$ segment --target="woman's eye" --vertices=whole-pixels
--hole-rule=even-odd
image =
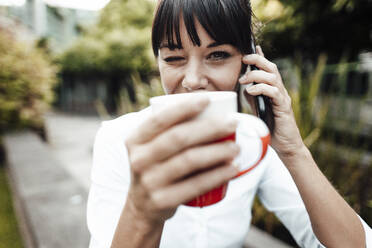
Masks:
[[[209,55],[208,54],[208,59],[214,60],[219,61],[217,60],[222,60],[230,57],[231,55],[229,53],[221,51],[216,51],[218,52],[214,52]]]
[[[170,57],[164,58],[164,61],[169,62],[175,62],[183,60],[183,57],[180,57],[176,56],[174,57]]]

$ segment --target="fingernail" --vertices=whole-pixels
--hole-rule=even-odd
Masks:
[[[239,172],[239,169],[237,165],[233,164],[233,163],[232,161],[229,167],[229,172],[231,173],[229,173],[231,177],[235,177]]]
[[[244,58],[244,59],[248,59],[252,57],[252,54],[247,54],[249,55],[245,55]]]
[[[239,82],[244,82],[247,78],[247,76],[246,75],[242,76],[239,80]]]
[[[246,88],[246,91],[249,93],[256,93],[257,91],[257,87],[253,86],[252,86],[248,88]]]
[[[238,123],[236,119],[235,118],[229,117],[226,122],[227,122],[227,123],[229,130],[233,131],[237,129],[236,128]]]
[[[240,152],[240,148],[236,143],[232,142],[231,143],[230,141],[229,146],[235,154],[238,154]]]

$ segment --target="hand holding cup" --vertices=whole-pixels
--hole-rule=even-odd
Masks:
[[[217,117],[206,119],[199,119],[195,118],[209,105],[208,96],[196,96],[192,102],[183,100],[155,112],[138,127],[126,140],[131,172],[131,183],[127,200],[135,216],[147,222],[155,222],[164,221],[172,216],[179,205],[188,201],[225,183],[237,174],[239,170],[231,163],[239,152],[239,147],[233,142],[225,142],[215,143],[215,139],[221,139],[234,133],[237,125],[236,120]]]
[[[151,106],[153,107],[153,111],[158,112],[170,105],[186,99],[189,103],[193,102],[195,97],[204,95],[208,96],[210,103],[195,119],[208,120],[211,122],[211,127],[218,125],[219,120],[215,117],[222,117],[237,121],[239,123],[234,133],[224,137],[215,139],[213,143],[217,143],[229,141],[236,142],[239,146],[243,148],[244,152],[234,159],[233,163],[239,168],[239,172],[234,176],[236,178],[249,172],[259,164],[265,156],[270,142],[270,134],[268,129],[264,122],[259,119],[255,116],[237,113],[237,94],[234,92],[217,91],[219,92],[196,93],[178,94],[155,97],[150,99]],[[187,206],[202,207],[214,204],[222,200],[225,196],[228,184],[224,183],[211,191],[201,195],[186,203]],[[218,154],[210,154],[212,158]]]

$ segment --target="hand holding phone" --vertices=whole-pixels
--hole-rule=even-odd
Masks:
[[[273,133],[275,128],[275,124],[274,117],[272,109],[272,105],[271,100],[269,97],[263,95],[259,95],[254,97],[254,101],[256,113],[257,113],[258,117],[264,121],[268,127],[271,133]],[[254,42],[254,38],[252,36],[251,49],[252,53],[256,53],[256,50]],[[246,99],[247,103],[248,101],[247,97],[248,98],[249,96],[245,89],[247,87],[245,84],[244,89],[244,95]],[[260,70],[254,65],[250,65],[250,67],[251,71],[256,70]]]

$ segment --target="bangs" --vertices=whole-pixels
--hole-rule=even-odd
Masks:
[[[196,30],[195,22],[198,21],[206,31],[211,38],[220,44],[229,44],[234,46],[244,54],[252,52],[250,44],[252,39],[251,18],[252,14],[249,0],[160,0],[153,22],[152,35],[152,45],[154,54],[157,58],[161,43],[166,42],[169,48],[182,48],[182,44],[180,32],[180,23],[182,15],[189,38],[193,44],[199,46],[201,45],[200,39]]]

